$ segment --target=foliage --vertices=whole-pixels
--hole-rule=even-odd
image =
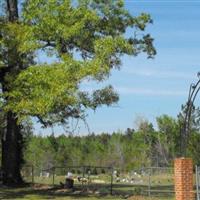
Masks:
[[[95,91],[89,92],[80,90],[80,84],[84,81],[94,80],[98,83],[103,81],[109,77],[112,68],[119,68],[121,61],[121,56],[126,55],[135,56],[143,52],[147,54],[147,57],[153,57],[156,53],[153,44],[153,40],[149,34],[145,33],[145,28],[152,21],[149,15],[143,13],[137,17],[133,16],[125,9],[124,2],[120,0],[99,1],[99,0],[24,0],[5,0],[1,2],[0,15],[0,85],[1,89],[0,100],[1,112],[6,115],[5,120],[6,127],[3,128],[2,153],[3,183],[9,185],[13,183],[17,184],[22,182],[20,171],[22,160],[22,154],[24,143],[22,126],[32,117],[37,118],[39,122],[46,126],[52,126],[56,123],[62,124],[66,124],[70,118],[76,118],[85,119],[85,110],[89,108],[96,110],[99,106],[105,105],[109,106],[116,103],[119,99],[118,95],[110,85]],[[55,159],[52,153],[52,149],[48,149],[50,144],[54,147],[53,150],[58,151],[55,144],[51,137],[44,145],[45,151],[42,153],[47,154],[49,158],[42,161],[44,165],[52,165]],[[135,33],[129,36],[126,33],[127,29],[131,29]],[[44,57],[40,62],[40,56]],[[79,162],[74,159],[73,162]]]
[[[138,34],[145,30],[146,25],[152,21],[149,15],[143,13],[137,17],[133,17],[124,7],[123,1],[94,1],[82,0],[73,3],[69,0],[53,0],[49,1],[39,0],[26,0],[23,4],[21,16],[17,22],[10,23],[4,20],[1,22],[0,53],[1,70],[7,68],[6,64],[7,60],[6,55],[8,55],[10,49],[16,49],[17,54],[20,58],[19,75],[8,74],[5,79],[10,89],[3,94],[3,98],[8,100],[3,105],[5,111],[11,110],[17,114],[21,121],[28,116],[34,116],[38,117],[40,121],[46,125],[50,125],[56,122],[64,122],[69,117],[82,117],[84,109],[89,108],[95,109],[103,104],[110,105],[118,101],[118,96],[111,86],[91,93],[80,91],[79,86],[83,80],[91,80],[102,81],[109,77],[110,69],[120,66],[120,57],[125,54],[132,55],[136,55],[141,52],[146,52],[149,57],[155,56],[155,50],[152,44],[153,39],[147,34],[140,37],[135,33],[135,36],[125,37],[126,30],[130,27]],[[53,62],[37,62],[37,58],[38,52],[43,54],[49,58],[56,57]],[[15,58],[11,59],[13,65],[17,62],[15,53]]]
[[[12,73],[6,73],[5,79],[7,90],[3,94],[2,98],[3,108],[7,113],[10,110],[17,114],[20,122],[30,116],[38,117],[39,121],[46,126],[55,123],[64,123],[69,117],[84,118],[84,109],[89,108],[95,109],[99,106],[104,105],[110,105],[118,101],[118,96],[111,85],[91,93],[79,90],[80,83],[84,80],[94,80],[98,82],[107,79],[112,68],[119,68],[121,56],[125,54],[135,56],[142,52],[146,53],[148,57],[153,57],[156,52],[152,44],[153,40],[150,35],[144,32],[147,25],[153,21],[148,14],[143,13],[137,17],[133,16],[124,8],[124,4],[122,0],[112,1],[84,0],[79,1],[61,0],[53,0],[49,1],[41,0],[24,0],[22,6],[18,21],[8,22],[2,15],[0,30],[0,63],[2,72],[9,68],[8,63],[12,66],[16,66]],[[39,62],[38,57],[39,53],[45,56],[49,62]],[[134,33],[128,37],[124,37],[128,28],[131,28]]]
[[[103,133],[98,135],[92,134],[84,136],[68,135],[70,136],[60,135],[56,137],[53,135],[44,137],[39,135],[35,136],[31,136],[25,155],[26,162],[40,168],[44,168],[53,165],[57,165],[61,166],[65,165],[76,166],[82,165],[105,166],[113,166],[122,170],[130,170],[137,168],[152,166],[159,167],[173,165],[173,161],[179,153],[180,127],[178,118],[173,118],[167,115],[164,115],[157,117],[157,129],[156,131],[150,122],[142,120],[138,127],[144,127],[142,128],[136,130],[128,128],[125,132],[120,131],[111,133],[113,134]],[[191,134],[191,138],[189,142],[188,151],[188,155],[193,158],[196,164],[200,164],[199,156],[200,148],[199,150],[200,133],[194,130]],[[144,126],[144,121],[146,125]]]
[[[34,136],[30,139],[28,147],[25,153],[25,158],[27,163],[39,167],[47,168],[53,165],[60,165],[58,166],[68,165],[72,166],[83,165],[113,166],[125,170],[130,170],[134,168],[146,167],[150,165],[158,166],[169,165],[173,159],[174,153],[172,156],[164,155],[168,161],[166,163],[164,159],[163,154],[158,152],[168,147],[170,152],[175,150],[171,146],[169,149],[168,144],[171,141],[166,142],[165,137],[161,138],[161,133],[152,128],[141,131],[136,131],[129,129],[129,133],[125,132],[115,132],[111,134],[103,133],[99,135],[92,134],[85,136],[69,136],[61,135],[56,137],[53,135],[45,137],[39,136]],[[169,129],[170,133],[173,132]],[[171,140],[172,136],[168,139]],[[164,117],[160,117],[161,120]],[[156,155],[158,159],[155,159]]]
[[[177,120],[169,116],[165,115],[162,116],[158,117],[157,118],[157,122],[159,130],[159,134],[158,135],[159,137],[157,146],[159,150],[159,155],[160,153],[163,157],[167,165],[168,160],[170,160],[174,158],[178,155],[179,150],[179,146],[180,130],[180,126]]]

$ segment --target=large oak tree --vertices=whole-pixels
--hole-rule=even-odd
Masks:
[[[145,32],[146,25],[152,22],[150,16],[144,13],[138,16],[133,16],[124,8],[124,4],[122,0],[32,0],[24,0],[20,2],[16,0],[4,0],[5,8],[5,13],[3,8],[0,13],[0,73],[1,95],[1,106],[5,124],[2,136],[2,167],[4,174],[3,180],[4,184],[17,184],[21,182],[20,168],[22,163],[22,155],[23,137],[22,130],[24,121],[29,117],[35,117],[46,126],[56,123],[65,123],[71,117],[80,118],[84,118],[84,111],[88,108],[96,109],[99,105],[110,105],[118,101],[118,96],[111,86],[106,87],[89,93],[85,91],[80,91],[80,83],[91,80],[99,82],[103,81],[109,77],[111,69],[115,68],[119,68],[121,56],[126,55],[136,56],[142,52],[146,53],[149,58],[155,56],[155,50],[152,44],[153,40],[150,35]],[[49,59],[47,62],[43,62],[38,58],[40,54]],[[128,28],[130,29],[128,34],[126,33]]]

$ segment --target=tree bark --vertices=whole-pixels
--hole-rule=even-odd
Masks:
[[[21,127],[17,122],[17,115],[11,111],[8,111],[5,115],[6,125],[2,139],[2,160],[3,180],[3,184],[10,185],[14,185],[21,184],[22,182],[22,178],[20,172],[22,161],[22,154],[23,140],[21,132]],[[13,76],[16,72],[16,70],[18,63],[15,63],[17,59],[13,62],[12,58],[18,58],[18,54],[17,49],[11,49],[9,50],[8,51],[8,66],[6,67],[6,71],[3,75],[1,85],[2,83],[2,92],[9,92],[9,84],[10,83],[5,80],[6,75],[14,72]],[[18,19],[18,13],[17,0],[7,0],[7,7],[8,19],[12,24],[12,22],[16,22]],[[6,99],[7,102],[10,99]]]
[[[7,6],[8,18],[10,22],[16,21],[18,19],[18,15],[17,2],[18,4],[17,0],[7,0]]]
[[[10,111],[6,113],[7,117],[7,124],[6,128],[5,133],[2,139],[2,160],[3,180],[3,184],[8,185],[15,185],[23,183],[20,172],[22,161],[22,151],[23,141],[21,133],[21,129],[20,125],[17,124],[17,119],[15,114]]]

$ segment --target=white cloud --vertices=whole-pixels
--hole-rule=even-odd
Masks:
[[[148,88],[140,87],[142,88],[136,87],[118,86],[115,85],[114,88],[114,90],[118,92],[119,94],[126,95],[136,95],[153,96],[186,96],[188,95],[188,91],[182,89],[182,90],[175,89],[171,89],[153,88]],[[82,88],[83,91],[86,91],[90,93],[95,90],[97,89],[101,89],[102,87],[101,85],[100,87],[96,85],[91,85],[87,84],[89,85],[84,85]]]
[[[188,72],[190,73],[179,71],[175,71],[167,70],[169,71],[158,69],[149,69],[145,68],[137,69],[132,69],[128,68],[130,69],[125,69],[124,72],[130,74],[141,76],[156,78],[169,78],[186,79],[194,79],[195,75],[194,73]]]
[[[158,96],[183,96],[187,95],[187,91],[177,90],[173,90],[157,89],[153,89],[141,88],[125,87],[116,87],[118,88],[114,88],[121,94],[130,95],[130,94],[139,95]]]

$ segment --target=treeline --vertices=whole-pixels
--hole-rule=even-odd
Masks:
[[[84,165],[107,166],[113,166],[125,170],[136,168],[151,166],[172,166],[174,158],[180,155],[180,143],[181,137],[180,133],[181,127],[181,115],[176,119],[166,115],[163,115],[157,118],[157,128],[155,129],[151,123],[144,119],[141,119],[136,130],[128,128],[125,132],[113,132],[112,134],[104,133],[96,135],[94,133],[86,136],[71,136],[61,135],[56,137],[53,135],[49,136],[31,135],[28,138],[26,148],[24,152],[25,164],[29,164],[41,168],[48,168],[54,166],[62,166],[66,165],[75,166]],[[193,158],[196,164],[200,164],[200,136],[198,120],[193,120],[194,122],[192,128],[187,151],[187,155]]]

